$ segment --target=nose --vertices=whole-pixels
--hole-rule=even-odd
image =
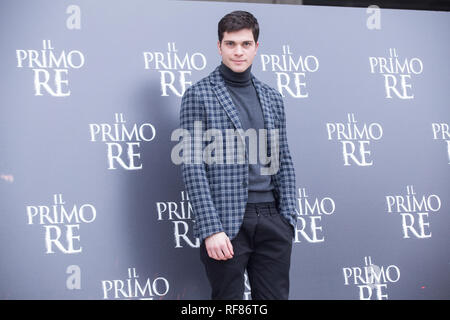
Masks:
[[[240,55],[244,52],[241,51],[243,51],[240,45],[237,45],[236,51],[234,52],[238,55]]]

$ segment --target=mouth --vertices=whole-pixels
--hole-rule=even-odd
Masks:
[[[236,63],[241,63],[245,62],[245,60],[231,60]]]

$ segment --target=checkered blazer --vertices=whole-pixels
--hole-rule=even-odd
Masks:
[[[208,236],[218,232],[224,231],[231,240],[238,234],[242,222],[248,197],[248,180],[249,174],[248,155],[244,164],[235,163],[208,164],[203,161],[181,164],[182,175],[185,187],[192,207],[194,223],[193,234],[202,241]],[[233,103],[218,66],[213,72],[187,89],[182,97],[180,115],[180,127],[189,131],[191,138],[194,138],[194,121],[202,121],[202,131],[214,128],[223,131],[223,138],[225,129],[243,130],[237,110]],[[260,81],[252,74],[252,81],[256,89],[263,112],[265,129],[279,129],[279,171],[271,176],[275,187],[274,195],[277,201],[278,209],[280,213],[291,225],[295,226],[296,220],[295,190],[296,186],[294,168],[287,141],[285,113],[282,97],[279,92]],[[270,156],[270,139],[267,139],[268,156]],[[202,146],[202,151],[210,142],[199,142]],[[238,150],[239,143],[235,143],[235,154]],[[195,143],[191,143],[191,153]]]

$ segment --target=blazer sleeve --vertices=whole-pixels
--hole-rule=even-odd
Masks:
[[[283,101],[282,96],[278,91],[275,91],[278,100],[280,120],[280,130],[279,134],[280,144],[280,166],[278,175],[280,178],[280,186],[282,194],[287,195],[287,198],[283,200],[289,209],[289,211],[292,216],[292,221],[295,225],[296,217],[296,176],[294,167],[291,155],[289,149],[287,137],[286,120],[284,105]]]
[[[181,166],[183,181],[191,204],[193,208],[193,216],[199,234],[199,238],[201,242],[208,236],[219,232],[224,231],[222,224],[211,197],[208,179],[207,178],[205,164],[202,158],[197,164],[194,160],[194,121],[202,121],[202,129],[206,128],[206,115],[204,105],[196,91],[194,86],[190,86],[185,92],[182,98],[180,113],[180,124],[181,128],[188,130],[191,138],[191,142],[189,147],[191,156],[189,161],[183,161]],[[206,142],[201,142],[202,147],[200,157],[203,153]],[[200,136],[202,140],[203,131]],[[186,148],[182,151],[185,152]]]

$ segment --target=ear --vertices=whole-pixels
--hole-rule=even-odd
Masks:
[[[218,39],[217,45],[220,56],[221,54],[221,44],[219,40]]]

